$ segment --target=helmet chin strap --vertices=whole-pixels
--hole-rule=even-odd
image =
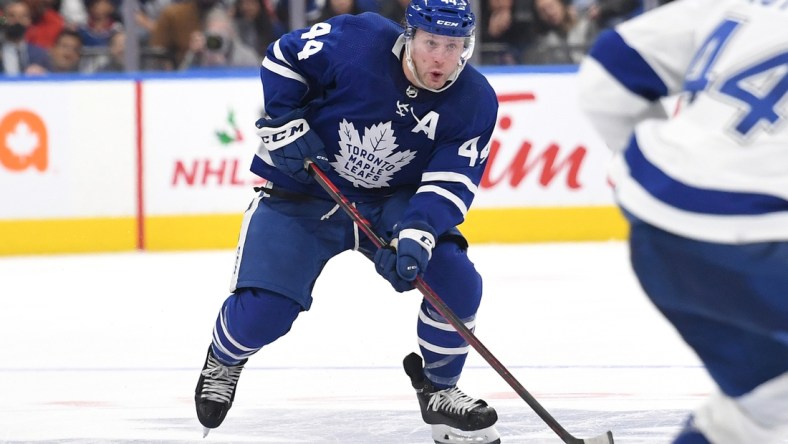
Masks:
[[[437,89],[431,88],[425,85],[421,80],[414,66],[411,55],[411,43],[412,37],[405,37],[405,51],[406,63],[415,80],[416,83],[419,88],[438,93],[448,89],[458,77],[465,65],[462,60],[460,62],[445,84],[441,88]]]

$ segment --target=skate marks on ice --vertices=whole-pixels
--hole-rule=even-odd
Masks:
[[[61,439],[33,439],[1,441],[6,444],[21,444],[39,441],[51,444],[74,444],[97,443],[107,444],[158,443],[176,444],[183,443],[281,443],[408,444],[431,444],[429,427],[420,422],[419,411],[295,409],[262,408],[258,409],[246,409],[239,415],[228,419],[226,423],[203,439],[200,425],[192,418],[150,418],[131,421],[125,432],[128,436],[90,436]],[[576,436],[585,438],[597,435],[610,427],[617,443],[665,443],[665,436],[673,435],[687,412],[682,410],[624,411],[612,412],[563,409],[555,409],[554,414]],[[535,415],[517,408],[499,409],[499,421],[497,425],[503,443],[552,444],[560,443],[560,439]]]
[[[234,258],[233,251],[175,253],[137,253],[0,258],[0,320],[3,356],[0,366],[0,443],[322,443],[430,443],[430,429],[421,422],[416,398],[399,362],[417,347],[413,333],[420,298],[394,293],[360,254],[350,252],[331,261],[315,287],[317,298],[312,310],[299,318],[293,332],[265,349],[244,369],[233,408],[224,424],[204,438],[194,410],[194,389],[218,308],[225,297],[227,280]],[[642,294],[628,266],[626,245],[614,243],[474,247],[474,260],[485,276],[486,299],[480,312],[479,337],[533,395],[572,435],[586,439],[612,429],[617,443],[667,443],[686,415],[712,387],[693,355]],[[468,394],[485,399],[498,410],[502,443],[560,443],[558,438],[474,351],[459,386]],[[347,270],[368,270],[357,274],[349,286]]]
[[[375,411],[277,410],[263,409],[255,413],[236,419],[229,428],[234,435],[256,436],[259,442],[276,442],[281,443],[424,444],[432,442],[429,427],[421,422],[418,411]],[[623,411],[614,412],[562,409],[556,409],[553,416],[561,418],[561,423],[577,437],[586,438],[598,435],[611,428],[617,443],[666,443],[666,437],[675,434],[687,413],[683,410]],[[500,434],[502,443],[539,444],[556,444],[562,442],[535,414],[518,408],[499,409],[499,420],[496,426]],[[226,442],[221,428],[211,432],[209,438],[215,442]],[[274,419],[275,424],[266,418]]]
[[[98,370],[0,371],[7,390],[25,391],[27,395],[11,396],[19,403],[0,407],[0,443],[15,444],[38,442],[70,444],[99,443],[204,443],[343,443],[422,444],[431,443],[429,427],[421,421],[416,397],[399,368],[251,368],[241,379],[234,405],[224,423],[203,439],[201,426],[196,419],[192,397],[198,369]],[[673,369],[626,368],[617,370],[617,392],[611,391],[593,369],[540,369],[513,367],[513,371],[525,375],[535,390],[533,394],[563,426],[577,437],[588,438],[612,429],[617,443],[665,443],[674,435],[689,410],[702,399],[703,394],[693,394],[684,387],[654,384],[646,389],[643,380],[664,381],[682,379],[690,382],[699,371],[693,368]],[[535,413],[486,367],[467,368],[468,390],[488,401],[499,413],[498,429],[504,443],[550,444],[561,442]]]

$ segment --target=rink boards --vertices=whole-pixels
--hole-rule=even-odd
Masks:
[[[94,77],[48,77],[35,80],[0,80],[0,206],[0,254],[18,254],[102,251],[231,248],[236,244],[242,213],[255,193],[251,188],[260,182],[247,169],[258,143],[253,124],[261,112],[262,94],[256,70],[165,75]],[[609,153],[575,105],[575,67],[550,67],[537,69],[518,68],[483,70],[498,94],[500,109],[485,173],[473,207],[461,228],[472,242],[510,242],[621,239],[627,229],[613,203],[606,175]]]

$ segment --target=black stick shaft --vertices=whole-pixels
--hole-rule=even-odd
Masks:
[[[462,338],[466,340],[539,416],[566,444],[586,442],[571,435],[524,387],[509,371],[465,325],[462,321],[443,301],[419,275],[415,281],[415,286],[442,316],[455,328]],[[349,216],[373,243],[378,248],[385,247],[386,243],[380,236],[376,234],[370,222],[359,212],[316,164],[307,158],[306,165],[312,176],[318,183]],[[612,442],[612,434],[609,442]]]

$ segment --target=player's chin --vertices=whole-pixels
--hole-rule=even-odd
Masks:
[[[425,83],[432,89],[438,89],[444,86],[447,80],[447,76],[443,74],[435,74],[431,73],[426,76],[427,78]]]

